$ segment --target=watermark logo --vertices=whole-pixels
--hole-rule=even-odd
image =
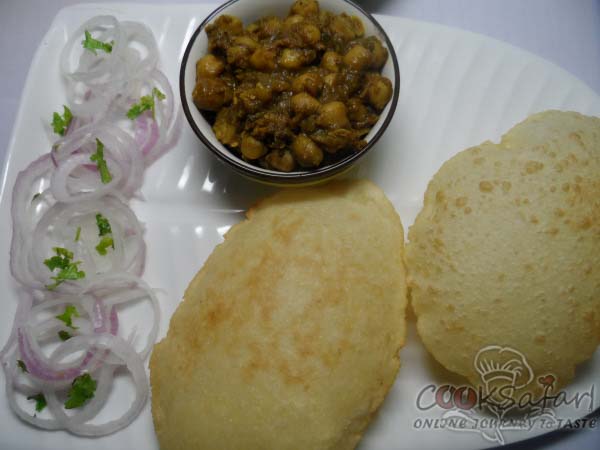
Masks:
[[[594,407],[594,385],[587,391],[569,395],[564,391],[555,391],[556,377],[552,374],[536,375],[524,354],[514,348],[492,345],[483,348],[476,354],[473,365],[480,378],[479,387],[446,385],[438,386],[432,384],[424,387],[419,393],[416,399],[417,410],[423,411],[440,410],[441,414],[439,418],[419,417],[412,423],[415,429],[446,429],[480,434],[484,440],[499,444],[506,444],[505,432],[523,430],[531,431],[536,427],[547,430],[563,427],[579,428],[596,426],[596,419],[574,421],[557,417],[555,409],[566,404],[579,411],[577,416],[583,416],[585,412],[591,412]]]

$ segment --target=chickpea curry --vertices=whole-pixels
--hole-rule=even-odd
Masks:
[[[292,5],[289,16],[283,19],[272,16],[263,18],[245,27],[237,17],[222,15],[206,27],[209,53],[196,62],[196,84],[193,93],[193,102],[212,125],[216,137],[226,147],[245,160],[264,168],[285,172],[315,168],[336,162],[366,147],[365,137],[392,96],[392,82],[379,73],[389,57],[387,50],[376,36],[365,36],[363,25],[359,18],[344,13],[337,15],[321,10],[316,0],[298,0]]]

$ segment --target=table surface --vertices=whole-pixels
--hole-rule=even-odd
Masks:
[[[600,0],[357,0],[371,13],[386,14],[439,23],[483,34],[506,42],[529,51],[550,61],[572,73],[600,95]],[[0,161],[4,161],[27,73],[34,53],[59,9],[66,6],[86,2],[78,0],[0,0],[0,82]],[[552,450],[576,448],[582,450],[600,449],[600,417],[596,414],[598,424],[595,429],[561,433],[506,447],[515,450],[535,449]],[[215,0],[180,0],[176,3],[215,3]],[[130,1],[130,3],[169,3],[164,0]]]

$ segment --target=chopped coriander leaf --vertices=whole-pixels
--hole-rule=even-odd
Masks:
[[[114,250],[114,242],[112,237],[108,236],[104,236],[96,247],[95,247],[98,253],[103,256],[107,254],[107,248],[111,246]]]
[[[56,252],[56,256],[52,256],[51,258],[45,260],[44,263],[49,269],[49,270],[53,271],[58,268],[63,269],[67,268],[71,262],[74,254],[67,249],[59,247],[52,248]]]
[[[77,280],[85,277],[85,272],[78,270],[78,266],[81,262],[79,261],[73,262],[73,253],[67,249],[59,247],[55,247],[54,250],[57,254],[44,261],[44,263],[53,273],[56,269],[60,269],[56,276],[50,277],[56,282],[45,287],[51,291],[63,282],[67,280]]]
[[[76,242],[78,242],[80,238],[81,232],[81,228],[80,226],[78,227],[77,228],[74,240]]]
[[[61,136],[64,136],[73,117],[71,111],[67,106],[63,105],[63,115],[61,116],[58,112],[54,112],[53,115],[52,125],[55,133]]]
[[[63,341],[65,341],[71,338],[72,336],[70,333],[64,330],[60,330],[58,333],[59,338]]]
[[[37,412],[40,412],[46,407],[47,403],[45,398],[43,394],[42,393],[38,393],[38,394],[30,396],[27,397],[27,400],[35,400],[36,404],[35,408]]]
[[[78,265],[82,262],[79,261],[71,263],[67,268],[61,270],[56,276],[50,278],[56,282],[46,286],[47,289],[52,290],[59,286],[63,282],[69,280],[77,280],[85,277],[85,272],[78,269]]]
[[[114,42],[106,43],[93,38],[88,30],[84,31],[85,38],[82,42],[83,47],[89,50],[96,55],[96,50],[101,50],[107,53],[111,53]]]
[[[28,370],[25,364],[22,360],[17,360],[17,364],[20,369],[25,373],[29,371]]]
[[[102,236],[113,233],[109,222],[102,214],[98,213],[95,217],[99,232],[98,236]]]
[[[65,409],[73,409],[84,405],[89,400],[94,397],[97,383],[88,373],[84,373],[84,374],[74,379],[72,383],[72,387],[68,394],[68,398],[64,404]]]
[[[152,89],[152,93],[157,99],[162,100],[166,99],[166,95],[159,90],[159,89],[155,87]]]
[[[69,327],[73,329],[75,329],[78,327],[73,326],[72,321],[73,317],[80,317],[78,312],[75,306],[71,305],[67,305],[63,314],[55,316],[55,317],[63,322]]]
[[[127,113],[127,117],[132,120],[136,118],[141,115],[145,111],[150,110],[154,119],[155,115],[155,98],[162,101],[166,98],[165,94],[155,87],[152,90],[150,95],[142,96],[140,99],[139,103],[132,105],[132,106]]]
[[[104,144],[100,140],[96,138],[97,147],[96,152],[91,155],[89,159],[93,162],[96,162],[97,167],[99,171],[102,183],[105,184],[109,183],[112,179],[112,176],[109,171],[107,165],[106,161],[104,158]]]

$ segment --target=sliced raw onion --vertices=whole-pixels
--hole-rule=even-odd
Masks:
[[[154,291],[141,278],[145,261],[144,229],[126,202],[134,196],[139,197],[145,169],[176,144],[181,130],[181,118],[172,89],[165,75],[157,69],[158,46],[150,30],[140,23],[118,20],[111,16],[96,16],[87,21],[68,39],[60,57],[60,71],[65,81],[68,105],[74,116],[63,137],[54,142],[51,152],[39,158],[17,176],[13,191],[11,212],[13,224],[10,258],[11,273],[20,284],[22,294],[8,341],[0,352],[0,358],[6,377],[6,391],[10,407],[21,420],[43,429],[62,429],[81,436],[99,436],[112,433],[126,426],[140,413],[148,397],[148,384],[144,363],[157,337],[161,309]],[[120,369],[128,370],[135,385],[135,397],[128,410],[119,417],[99,425],[90,423],[105,406],[112,389],[114,373]],[[74,379],[87,372],[98,382],[94,397],[79,408],[67,413],[62,402]],[[61,278],[55,286],[50,285],[64,267],[49,268],[44,262],[55,255],[56,248],[65,248],[74,254],[64,265],[74,263],[86,276],[74,280]],[[155,98],[155,107],[131,120],[126,114],[143,96],[152,95],[155,88],[166,95],[164,99]],[[152,319],[141,324],[143,332],[129,322],[126,310],[141,304],[152,309]],[[22,407],[24,398],[38,394],[44,395],[48,407],[39,417]],[[105,183],[101,179],[97,162],[90,159],[97,149],[97,139],[104,143],[104,157],[112,179]],[[94,39],[113,44],[110,52],[84,50],[81,43],[87,30]],[[101,238],[97,214],[108,220],[110,227],[108,246],[97,248]],[[69,321],[62,316],[68,306],[78,311]],[[16,361],[23,361],[25,371]]]

